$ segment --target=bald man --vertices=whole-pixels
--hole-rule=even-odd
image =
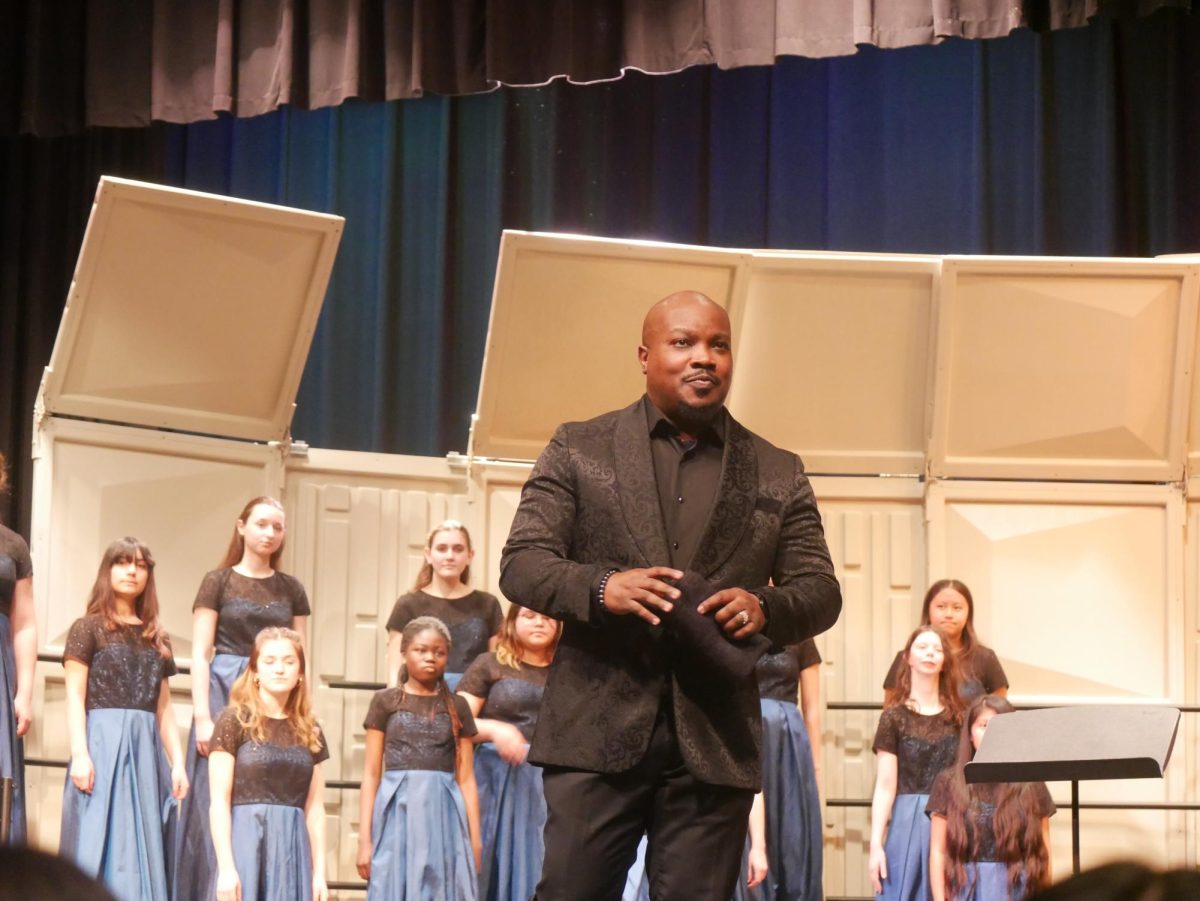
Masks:
[[[563,621],[563,631],[546,687],[528,759],[542,767],[548,814],[539,901],[618,899],[642,832],[648,835],[647,867],[652,898],[727,901],[738,879],[749,810],[760,780],[760,711],[755,678],[726,676],[661,624],[677,603],[696,603],[674,584],[689,570],[708,581],[697,610],[713,619],[732,643],[762,632],[777,646],[795,643],[828,629],[839,615],[841,599],[812,492],[799,458],[748,432],[724,407],[733,374],[730,322],[723,308],[699,292],[681,291],[658,301],[646,315],[637,357],[646,381],[646,395],[623,410],[559,427],[527,480],[501,560],[501,587],[508,599]]]

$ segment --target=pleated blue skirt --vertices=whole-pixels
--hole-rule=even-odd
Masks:
[[[146,711],[115,708],[88,711],[86,725],[88,747],[95,773],[94,788],[90,795],[76,788],[67,776],[64,793],[59,853],[73,860],[85,873],[100,878],[117,898],[127,901],[168,901],[166,837],[175,803],[170,796],[170,778],[154,715]]]
[[[371,870],[367,895],[368,901],[476,901],[478,882],[470,841],[464,801],[452,773],[422,770],[388,770],[383,774],[373,809]]]
[[[292,806],[256,803],[232,806],[231,836],[234,860],[242,890],[241,901],[312,901],[312,853],[303,809]]]
[[[24,845],[26,833],[24,764],[23,759],[23,740],[17,736],[15,714],[13,703],[17,685],[17,673],[14,654],[11,622],[7,615],[0,614],[0,777],[12,779],[12,801],[9,843],[15,845]]]
[[[928,901],[930,897],[928,866],[930,839],[930,822],[925,813],[929,795],[922,794],[898,794],[894,802],[884,850],[886,859],[888,878],[883,881],[883,892],[875,896],[890,901]]]
[[[195,727],[194,722],[188,736],[186,764],[190,787],[173,844],[173,901],[212,901],[216,893],[216,860],[209,829],[209,810],[210,796],[207,758],[198,754],[195,747]],[[210,714],[214,721],[228,704],[232,684],[248,665],[248,658],[217,653],[210,664],[209,691]]]
[[[544,854],[543,830],[547,815],[540,768],[526,763],[514,766],[504,761],[490,742],[478,746],[475,755],[475,768],[479,797],[483,852],[479,896],[488,901],[529,901],[540,877]]]
[[[820,803],[810,742],[802,715],[794,703],[761,698],[762,727],[763,800],[765,811],[769,870],[762,895],[772,901],[820,901],[823,897],[823,836]]]
[[[966,865],[967,890],[954,894],[954,901],[1020,901],[1028,895],[1021,884],[1014,888],[1009,887],[1007,863],[988,861]]]

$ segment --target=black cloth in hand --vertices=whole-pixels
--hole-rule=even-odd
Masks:
[[[731,640],[712,614],[700,614],[696,608],[718,590],[697,573],[688,570],[675,585],[681,592],[681,597],[674,603],[671,611],[662,616],[665,627],[674,638],[678,654],[691,663],[702,667],[717,675],[746,680],[754,675],[756,662],[769,650],[770,642],[763,634],[757,633],[740,640]]]

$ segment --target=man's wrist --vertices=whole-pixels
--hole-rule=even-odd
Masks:
[[[756,599],[764,619],[764,627],[769,623],[770,619],[769,604],[768,599],[764,591],[759,589],[750,591],[750,592]]]
[[[608,582],[612,575],[616,574],[619,570],[615,568],[610,568],[601,577],[595,591],[595,599],[598,606],[603,610],[606,606],[604,597]]]

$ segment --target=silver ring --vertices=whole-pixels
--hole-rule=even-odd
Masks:
[[[750,617],[747,611],[743,610],[737,615],[738,625],[740,626],[744,626],[750,621]]]

